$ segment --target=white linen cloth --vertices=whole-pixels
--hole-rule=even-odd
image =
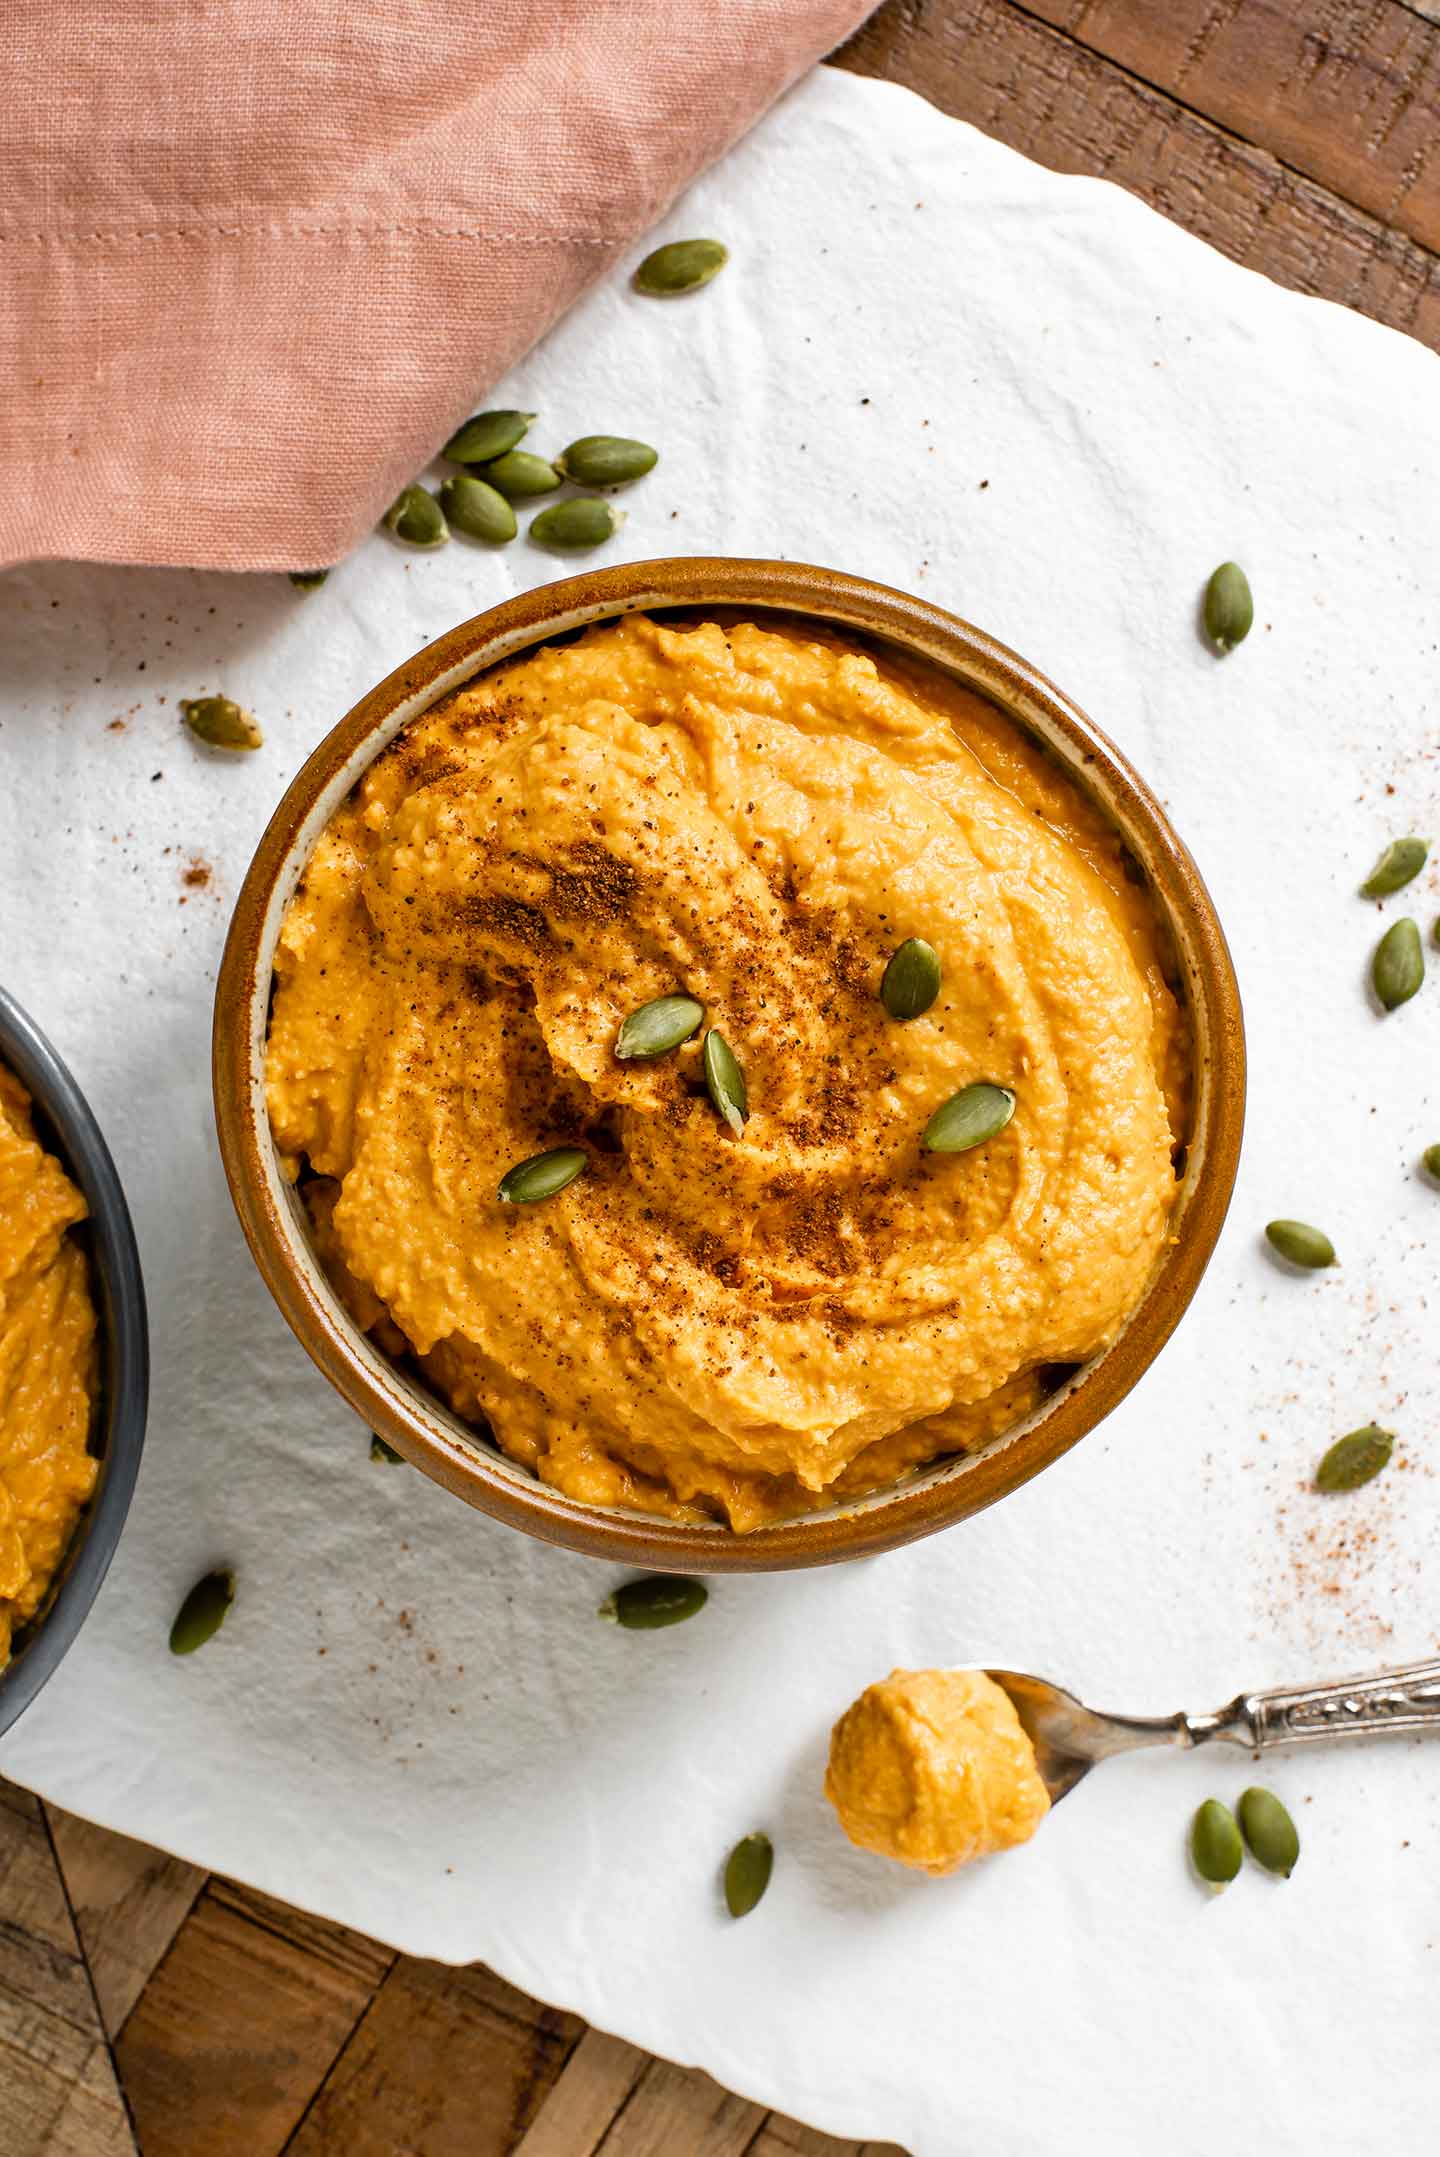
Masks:
[[[1440,1201],[1416,1161],[1440,1132],[1440,978],[1389,1018],[1369,1003],[1365,970],[1383,919],[1437,912],[1435,872],[1377,911],[1354,888],[1390,836],[1439,827],[1436,571],[1440,558],[1440,367],[1405,337],[1247,274],[1109,185],[1052,175],[894,88],[819,72],[692,192],[660,236],[717,233],[733,264],[693,301],[648,304],[614,275],[488,401],[537,409],[536,448],[602,429],[653,439],[662,463],[633,493],[615,555],[773,554],[839,565],[930,596],[999,634],[1074,694],[1150,778],[1197,854],[1232,938],[1249,1017],[1252,1086],[1244,1164],[1229,1224],[1191,1313],[1135,1395],[1069,1457],[987,1515],[897,1555],[832,1570],[717,1583],[701,1618],[669,1634],[629,1635],[595,1620],[615,1573],[487,1523],[408,1468],[371,1465],[366,1434],[293,1343],[243,1249],[215,1153],[208,1076],[210,1000],[230,902],[281,787],[317,738],[379,675],[455,621],[556,570],[527,545],[407,557],[378,536],[309,596],[280,579],[38,566],[0,582],[0,972],[68,1057],[109,1135],[136,1214],[151,1299],[155,1374],[148,1449],[124,1546],[80,1642],[0,1753],[0,1770],[85,1815],[424,1955],[484,1961],[544,1998],[833,2132],[894,2140],[923,2157],[1091,2157],[1238,2147],[1314,2157],[1429,2148],[1439,2090],[1440,1742],[1277,1754],[1260,1771],[1298,1818],[1304,1854],[1288,1885],[1248,1871],[1215,1901],[1186,1872],[1184,1834],[1195,1803],[1256,1778],[1244,1754],[1144,1755],[1100,1769],[1023,1850],[937,1884],[850,1849],[820,1793],[828,1724],[856,1691],[895,1664],[995,1661],[1054,1675],[1096,1703],[1144,1713],[1213,1706],[1240,1690],[1435,1653],[1440,1616],[1434,1296]],[[1372,1418],[1396,1428],[1406,1464],[1344,1501],[1305,1487],[1330,1438]],[[262,718],[264,751],[222,766],[182,736],[175,700],[221,686]],[[240,1592],[219,1640],[187,1662],[166,1653],[168,1623],[191,1580],[220,1558],[236,1565]],[[1195,634],[1200,587],[1225,556],[1249,568],[1258,610],[1249,643],[1221,663]],[[741,1925],[722,1914],[716,1875],[733,1841],[764,1826],[778,1849],[769,1896]],[[1277,1212],[1322,1222],[1344,1263],[1317,1279],[1282,1277],[1259,1240]]]

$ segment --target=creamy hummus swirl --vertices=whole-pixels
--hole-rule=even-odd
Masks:
[[[1166,1232],[1184,1045],[1152,911],[1100,816],[1016,729],[975,696],[820,635],[743,623],[676,627],[633,616],[499,669],[410,727],[377,763],[319,843],[282,928],[268,1057],[269,1114],[281,1154],[307,1179],[321,1248],[359,1319],[421,1360],[432,1384],[549,1482],[586,1500],[723,1516],[744,1528],[889,1479],[907,1464],[983,1442],[1035,1399],[1043,1366],[1087,1358],[1136,1303]],[[752,1114],[737,1138],[714,1113],[700,1079],[700,1038],[653,1064],[616,1059],[619,1023],[643,1002],[680,989],[698,999],[744,1065]],[[960,1157],[923,1154],[918,1136],[941,1101],[977,1078],[1012,1088],[1017,1111],[997,1139]],[[876,995],[887,958],[910,935],[940,952],[944,986],[928,1013],[897,1024]],[[588,1149],[587,1173],[543,1206],[498,1204],[498,1180],[515,1161],[560,1143]]]

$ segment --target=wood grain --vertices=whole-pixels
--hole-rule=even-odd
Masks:
[[[205,1884],[205,1872],[139,1843],[116,1835],[54,1807],[46,1807],[50,1831],[106,2032],[115,2037]]]
[[[868,2157],[864,2145],[851,2141],[841,2141],[778,2115],[772,2114],[747,2152],[745,2157]]]
[[[596,2149],[593,2157],[679,2157],[743,2157],[766,2122],[766,2110],[726,2092],[706,2075],[658,2060],[651,2061]]]
[[[836,2139],[779,2114],[771,2114],[760,2134],[747,2153],[747,2157],[905,2157],[905,2153],[894,2145],[871,2142],[863,2143]]]
[[[1025,0],[1025,10],[1131,74],[1247,140],[1430,251],[1440,251],[1440,34],[1402,0],[1316,0],[1304,8],[1289,0],[1120,0]]]
[[[0,2150],[4,2157],[134,2157],[134,2144],[39,1802],[27,1794],[0,1782]]]
[[[540,2006],[483,1968],[460,1969],[404,1958],[390,1971],[288,2149],[291,2157],[394,2157],[402,2149],[433,2157],[478,2157],[481,2152],[509,2152],[526,2131],[579,2040],[584,2026],[576,2017]]]
[[[580,2040],[539,2114],[511,2153],[513,2157],[590,2157],[645,2070],[649,2056],[626,2042],[591,2028]]]
[[[1229,255],[1295,289],[1338,300],[1440,348],[1440,255],[1281,160],[1270,148],[1247,140],[1024,9],[990,0],[892,0],[839,52],[838,63],[907,84],[944,109],[1057,170],[1109,177]],[[1144,19],[1165,20],[1170,0],[1110,0],[1111,30],[1123,18],[1137,39]],[[1279,96],[1281,87],[1257,47],[1252,95],[1260,102]],[[1433,176],[1428,158],[1410,191],[1424,208]],[[1226,0],[1221,12],[1247,22],[1258,0]],[[1307,0],[1304,19],[1333,14],[1335,6]],[[1440,31],[1415,17],[1430,45],[1440,47]],[[1357,119],[1351,123],[1352,143],[1364,137]]]
[[[250,1891],[213,1879],[202,1893],[128,2018],[115,2051],[144,2157],[278,2157],[395,1959],[390,1952],[342,1927],[294,1911]]]

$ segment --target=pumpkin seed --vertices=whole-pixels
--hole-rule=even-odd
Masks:
[[[683,1576],[647,1575],[625,1583],[608,1597],[598,1610],[602,1618],[631,1630],[659,1629],[683,1622],[699,1612],[708,1600],[708,1592],[702,1581]]]
[[[385,528],[402,542],[418,549],[436,549],[450,538],[444,516],[437,498],[417,482],[402,491],[387,511],[382,521]]]
[[[1229,1808],[1212,1797],[1201,1804],[1193,1818],[1190,1837],[1190,1853],[1194,1868],[1201,1880],[1219,1890],[1237,1877],[1243,1858],[1243,1845],[1239,1828]]]
[[[172,1625],[169,1638],[170,1651],[177,1655],[190,1654],[211,1639],[223,1622],[235,1592],[235,1577],[229,1569],[219,1568],[202,1577],[187,1594]]]
[[[645,443],[632,439],[590,435],[573,441],[557,458],[557,464],[566,479],[580,486],[609,487],[630,483],[648,473],[658,461],[658,453]]]
[[[447,459],[466,465],[486,464],[512,450],[525,434],[537,414],[515,410],[493,410],[474,415],[461,426],[445,444],[442,453]]]
[[[288,572],[289,581],[298,589],[307,590],[317,588],[325,583],[330,573],[328,567],[314,570]]]
[[[1372,962],[1372,981],[1377,997],[1387,1011],[1394,1010],[1414,996],[1422,985],[1424,976],[1424,959],[1419,930],[1413,919],[1405,917],[1393,923],[1377,945]]]
[[[635,271],[633,280],[636,290],[651,296],[674,296],[695,290],[711,281],[728,262],[728,249],[719,241],[701,238],[667,243],[646,256]]]
[[[1408,837],[1393,841],[1381,854],[1369,875],[1359,888],[1361,895],[1372,898],[1390,895],[1412,880],[1426,864],[1430,842],[1426,839]]]
[[[563,1147],[549,1150],[527,1158],[511,1167],[502,1178],[498,1187],[498,1197],[503,1203],[534,1204],[559,1194],[582,1174],[588,1164],[588,1154],[581,1148]]]
[[[258,723],[251,714],[227,696],[215,695],[196,699],[181,699],[179,708],[185,724],[196,738],[211,747],[235,751],[254,751],[263,744],[263,733]]]
[[[439,488],[439,501],[449,526],[471,537],[497,545],[506,544],[516,537],[518,526],[514,509],[504,495],[486,480],[465,472],[449,476]]]
[[[932,1115],[921,1136],[921,1148],[928,1152],[955,1153],[968,1150],[996,1136],[1012,1119],[1017,1097],[1008,1089],[989,1082],[976,1082],[955,1093]]]
[[[1251,1854],[1264,1869],[1288,1878],[1298,1860],[1300,1848],[1298,1832],[1286,1808],[1274,1793],[1261,1786],[1253,1786],[1244,1790],[1236,1809],[1240,1827]]]
[[[703,1005],[687,995],[672,994],[651,1001],[632,1012],[623,1020],[616,1037],[615,1054],[619,1060],[653,1060],[670,1053],[692,1037],[704,1019]]]
[[[725,1038],[712,1028],[706,1035],[703,1050],[703,1066],[707,1089],[712,1105],[738,1138],[748,1117],[748,1090],[743,1070]]]
[[[892,955],[885,969],[880,986],[880,998],[890,1016],[898,1021],[908,1021],[922,1014],[932,1006],[940,991],[942,976],[939,956],[929,943],[919,938],[910,938],[903,942]]]
[[[762,1833],[754,1833],[741,1840],[730,1853],[724,1872],[724,1896],[731,1918],[738,1919],[752,1912],[765,1893],[773,1870],[774,1852],[770,1838]]]
[[[596,496],[578,496],[548,507],[534,519],[529,528],[529,536],[537,544],[559,550],[583,550],[599,545],[612,536],[624,520],[624,513],[615,511],[608,501]]]
[[[1321,1459],[1315,1475],[1315,1489],[1328,1494],[1347,1492],[1360,1488],[1379,1474],[1390,1460],[1394,1445],[1394,1435],[1373,1425],[1359,1428],[1336,1440]]]
[[[1429,1175],[1440,1182],[1440,1142],[1427,1148],[1422,1157],[1424,1166]]]
[[[554,491],[561,483],[561,475],[554,464],[535,454],[514,448],[482,467],[480,476],[510,501],[533,498]]]
[[[371,1432],[369,1453],[372,1463],[404,1464],[404,1456],[389,1444],[377,1433]]]
[[[1329,1267],[1337,1261],[1334,1247],[1329,1237],[1322,1231],[1302,1222],[1284,1218],[1271,1221],[1266,1226],[1265,1235],[1272,1248],[1290,1264],[1305,1269],[1319,1269]]]
[[[1221,564],[1212,574],[1207,584],[1204,602],[1204,620],[1207,633],[1219,654],[1224,655],[1245,639],[1253,624],[1253,598],[1245,573],[1234,561]]]

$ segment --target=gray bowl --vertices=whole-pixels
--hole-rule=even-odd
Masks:
[[[98,1317],[99,1383],[88,1445],[101,1462],[97,1485],[37,1619],[17,1634],[14,1655],[0,1678],[0,1734],[12,1726],[54,1671],[76,1637],[105,1576],[125,1522],[142,1451],[148,1398],[149,1345],[142,1273],[128,1207],[109,1150],[80,1089],[43,1034],[4,989],[0,987],[0,1054],[32,1095],[38,1132],[63,1162],[88,1201],[89,1219],[71,1232],[83,1239],[89,1256]]]

